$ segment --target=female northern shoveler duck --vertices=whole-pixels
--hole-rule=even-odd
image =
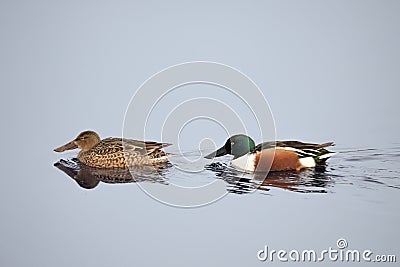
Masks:
[[[84,164],[92,167],[101,168],[126,168],[130,166],[167,162],[169,154],[161,150],[161,149],[172,144],[165,143],[149,142],[118,138],[108,138],[101,140],[98,134],[93,131],[84,131],[77,136],[74,140],[58,148],[54,149],[54,151],[59,152],[80,148],[81,150],[78,155],[78,160]]]
[[[327,159],[335,153],[330,152],[324,148],[335,145],[331,142],[320,144],[305,143],[297,141],[287,141],[265,142],[256,146],[253,140],[249,137],[245,135],[240,134],[232,136],[228,139],[223,147],[205,157],[209,159],[229,154],[234,156],[231,162],[233,167],[247,171],[279,171],[294,170],[299,171],[304,168],[313,167],[324,164]]]

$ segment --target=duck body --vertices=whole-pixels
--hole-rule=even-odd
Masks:
[[[332,142],[321,144],[305,143],[297,141],[285,141],[265,142],[256,146],[253,140],[249,137],[245,135],[236,135],[229,138],[223,147],[205,157],[211,158],[230,154],[234,156],[231,162],[232,167],[250,172],[259,171],[265,172],[272,171],[285,171],[294,170],[299,171],[302,169],[315,167],[319,165],[323,165],[329,157],[335,154],[324,148],[334,145]]]
[[[169,154],[165,152],[161,149],[168,146],[171,144],[119,138],[107,138],[100,141],[98,134],[92,131],[85,131],[80,134],[72,141],[54,150],[57,152],[79,148],[82,150],[78,153],[78,160],[82,163],[88,166],[98,168],[127,168],[131,166],[144,165],[167,162]]]

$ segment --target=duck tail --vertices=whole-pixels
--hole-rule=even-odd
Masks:
[[[327,143],[320,144],[319,143],[318,148],[323,148],[331,146],[335,146],[335,143],[333,142],[325,142]]]
[[[319,151],[321,152],[314,158],[316,164],[323,164],[332,156],[338,153],[334,152],[331,152],[327,150],[323,149]]]

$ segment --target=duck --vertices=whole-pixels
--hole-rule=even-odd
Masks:
[[[242,134],[238,134],[230,137],[223,146],[205,157],[207,159],[212,159],[216,157],[220,157],[229,154],[234,156],[231,162],[231,166],[236,169],[242,170],[248,172],[254,172],[259,171],[263,172],[274,171],[295,171],[299,172],[303,169],[307,168],[311,168],[325,164],[326,160],[336,153],[328,151],[326,148],[334,145],[333,141],[321,144],[309,143],[305,143],[298,141],[274,141],[266,142],[256,145],[253,139],[246,135]]]
[[[75,139],[53,150],[56,152],[63,152],[67,150],[80,149],[77,159],[82,163],[88,166],[96,168],[128,168],[131,166],[146,165],[162,163],[168,162],[168,158],[171,154],[164,152],[162,149],[172,144],[166,143],[162,143],[150,141],[142,141],[129,139],[117,138],[112,137],[101,140],[99,136],[96,132],[89,130],[81,132]]]

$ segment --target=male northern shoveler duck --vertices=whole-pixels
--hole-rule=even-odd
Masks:
[[[265,142],[256,146],[253,140],[246,135],[240,134],[232,136],[228,139],[223,147],[205,157],[209,159],[229,154],[234,156],[231,162],[232,166],[239,169],[252,172],[257,171],[279,171],[294,170],[299,171],[304,168],[315,167],[324,164],[327,159],[335,153],[329,151],[324,148],[335,145],[331,142],[320,144],[305,143],[297,141],[287,141]]]
[[[81,150],[78,155],[78,160],[82,163],[89,166],[99,168],[126,168],[130,166],[151,164],[156,163],[164,163],[168,161],[168,156],[171,155],[161,150],[161,149],[172,144],[154,142],[142,141],[118,138],[108,138],[101,140],[98,134],[93,131],[84,131],[77,136],[74,140],[58,148],[54,149],[54,151],[59,152],[80,148]]]

